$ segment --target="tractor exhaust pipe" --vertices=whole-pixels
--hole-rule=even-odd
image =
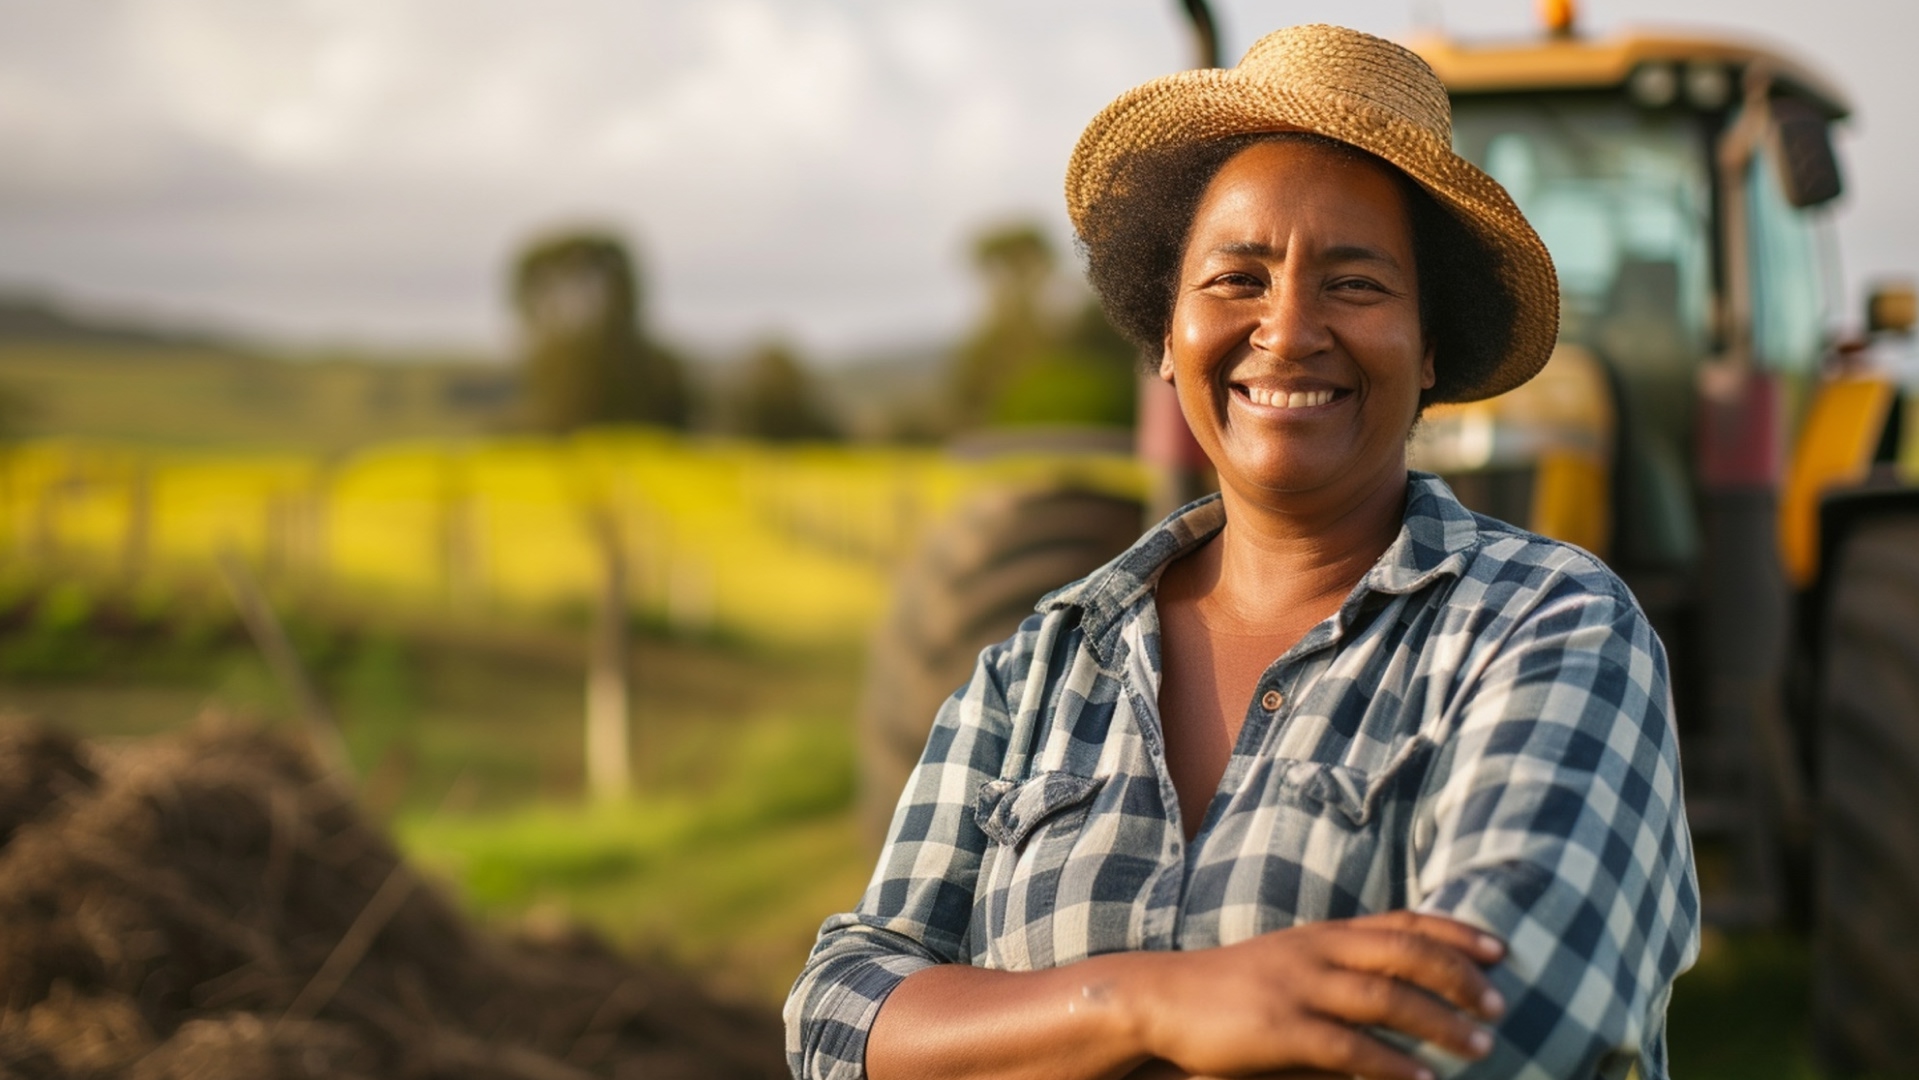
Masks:
[[[1193,29],[1195,52],[1194,68],[1215,68],[1221,66],[1220,61],[1217,25],[1206,0],[1182,0],[1183,7]]]
[[[1136,453],[1146,468],[1149,483],[1143,526],[1150,527],[1175,509],[1207,492],[1212,486],[1207,459],[1182,416],[1175,392],[1153,372],[1142,372],[1137,383]],[[1206,0],[1180,0],[1192,28],[1195,68],[1219,67],[1219,42],[1216,22]]]

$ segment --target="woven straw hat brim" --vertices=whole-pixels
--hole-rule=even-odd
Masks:
[[[1449,401],[1475,401],[1510,390],[1531,378],[1548,360],[1558,335],[1559,289],[1550,254],[1505,190],[1495,180],[1452,151],[1443,89],[1424,63],[1396,45],[1340,28],[1298,27],[1292,31],[1332,30],[1410,57],[1432,85],[1418,86],[1402,71],[1384,71],[1373,95],[1277,78],[1239,68],[1191,70],[1162,77],[1128,91],[1096,116],[1083,133],[1067,168],[1066,195],[1071,222],[1083,234],[1087,211],[1122,180],[1130,158],[1141,151],[1170,149],[1232,136],[1290,130],[1312,132],[1362,149],[1401,169],[1486,243],[1497,256],[1499,275],[1517,308],[1506,355],[1488,379],[1447,396]],[[1423,110],[1430,114],[1417,123],[1406,114]]]

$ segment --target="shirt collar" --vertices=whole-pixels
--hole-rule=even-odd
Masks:
[[[1046,595],[1035,608],[1042,613],[1078,607],[1086,638],[1103,660],[1110,660],[1126,614],[1151,592],[1165,566],[1206,542],[1225,525],[1226,514],[1220,496],[1213,494],[1179,509],[1144,535],[1117,558],[1077,582]],[[1398,536],[1345,600],[1335,618],[1335,635],[1341,633],[1366,596],[1374,592],[1399,595],[1414,593],[1442,576],[1459,576],[1480,540],[1477,521],[1437,476],[1410,470],[1405,512]]]

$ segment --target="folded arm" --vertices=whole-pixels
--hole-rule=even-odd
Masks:
[[[1417,909],[1460,919],[1501,937],[1510,948],[1492,978],[1510,1002],[1493,1054],[1470,1068],[1431,1059],[1460,1076],[1621,1076],[1637,1060],[1644,1075],[1664,1075],[1661,1016],[1672,981],[1696,955],[1698,898],[1680,792],[1677,749],[1664,654],[1642,613],[1622,595],[1595,593],[1568,583],[1516,626],[1466,690],[1452,735],[1442,746],[1414,819]]]

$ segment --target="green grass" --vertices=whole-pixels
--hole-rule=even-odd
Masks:
[[[636,793],[612,805],[585,805],[573,794],[479,812],[411,809],[394,823],[403,847],[453,885],[479,916],[498,925],[561,918],[587,925],[624,947],[663,954],[693,968],[722,990],[775,1003],[783,997],[824,914],[850,906],[864,883],[867,858],[854,818],[855,748],[850,724],[854,667],[846,657],[799,657],[684,645],[658,657],[654,694],[672,698],[704,684],[704,700],[665,724],[657,712],[643,713],[637,750]]]
[[[1810,1017],[1810,950],[1805,940],[1778,934],[1727,935],[1710,930],[1705,934],[1699,963],[1676,983],[1669,1018],[1671,1074],[1681,1080],[1813,1080],[1821,1076],[1814,1063]]]
[[[769,720],[735,732],[728,759],[704,791],[676,785],[611,805],[541,804],[491,814],[405,816],[396,825],[403,844],[419,861],[454,883],[473,910],[496,924],[561,917],[588,925],[625,947],[664,954],[699,971],[725,990],[777,1003],[796,973],[824,914],[850,906],[864,882],[866,857],[852,816],[853,749],[844,723]]]

